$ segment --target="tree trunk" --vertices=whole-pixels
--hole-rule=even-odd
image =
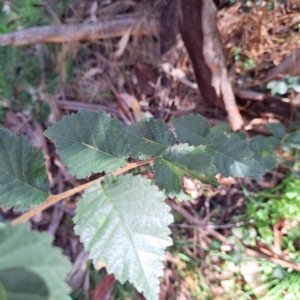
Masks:
[[[208,105],[222,108],[226,110],[231,127],[234,131],[240,129],[244,123],[236,104],[232,88],[228,78],[221,42],[217,26],[216,13],[216,8],[212,0],[179,0],[179,6],[178,14],[179,24],[179,28],[184,42],[192,61],[198,85],[204,100]]]

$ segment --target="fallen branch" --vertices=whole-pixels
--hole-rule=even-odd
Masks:
[[[77,41],[85,41],[99,39],[103,39],[121,37],[125,33],[128,28],[132,27],[131,34],[134,35],[142,35],[152,33],[157,35],[159,28],[159,18],[155,16],[150,17],[144,20],[137,16],[128,15],[118,18],[110,19],[91,24],[61,25],[33,27],[28,29],[16,31],[11,33],[0,35],[0,46],[11,45],[15,47],[18,47],[42,43],[59,43]]]

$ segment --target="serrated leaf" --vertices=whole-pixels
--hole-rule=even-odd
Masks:
[[[61,156],[63,164],[67,167],[67,171],[72,175],[82,178],[89,176],[94,172],[110,172],[120,168],[126,166],[129,155],[129,145],[126,136],[126,131],[118,119],[112,118],[102,110],[95,112],[91,110],[81,109],[77,113],[70,116],[64,116],[62,120],[46,130],[44,135],[54,142],[57,148],[57,153]]]
[[[228,137],[223,134],[219,134],[219,135],[211,139],[209,146],[207,147],[207,151],[213,158],[213,163],[220,172],[222,176],[227,177],[244,177],[248,176],[257,180],[260,180],[262,175],[264,174],[264,170],[260,164],[253,157],[253,152],[249,148],[248,142],[237,137],[236,135],[232,134]]]
[[[45,167],[45,158],[40,150],[33,150],[28,141],[24,136],[18,138],[7,130],[0,129],[0,205],[7,209],[13,206],[15,211],[23,211],[33,206],[40,204],[48,198],[49,182]]]
[[[280,139],[285,135],[286,131],[285,127],[280,123],[272,123],[268,124],[268,127],[272,134],[276,137]]]
[[[264,171],[266,172],[271,169],[275,168],[278,165],[275,153],[272,149],[270,144],[268,138],[265,137],[261,135],[257,135],[252,139],[250,143],[250,146],[251,152],[252,150],[254,154],[253,159],[254,159],[260,163],[264,167]]]
[[[184,116],[180,118],[172,118],[172,123],[175,129],[177,140],[182,143],[187,143],[191,145],[196,146],[207,143],[212,134],[210,131],[210,125],[200,114],[194,115]]]
[[[41,233],[37,231],[30,232],[28,223],[15,226],[8,224],[0,230],[0,298],[9,300],[30,299],[52,300],[55,299],[68,299],[68,294],[71,290],[64,281],[67,275],[71,270],[71,264],[67,258],[63,256],[60,249],[52,246],[53,237],[46,233]]]
[[[212,158],[208,155],[204,146],[193,147],[186,144],[181,144],[179,145],[175,145],[165,151],[161,157],[157,157],[154,162],[154,180],[161,190],[164,190],[167,195],[172,198],[176,197],[180,200],[187,200],[191,199],[191,196],[184,193],[182,186],[182,176],[188,176],[198,180],[202,183],[209,184],[216,186],[218,185],[216,178],[217,170],[212,164]]]
[[[128,127],[127,130],[127,136],[130,144],[131,152],[130,156],[136,158],[145,159],[162,154],[167,148],[175,144],[175,139],[173,134],[168,128],[165,122],[152,119],[148,121],[141,121]]]
[[[77,213],[74,219],[75,225],[75,232],[80,235],[80,238],[93,261],[95,266],[100,262],[105,262],[108,273],[113,273],[122,284],[127,280],[135,285],[138,291],[143,292],[146,299],[151,300],[158,299],[159,287],[158,277],[162,275],[164,254],[165,248],[171,245],[170,232],[168,225],[174,221],[169,208],[164,202],[165,196],[156,187],[151,185],[151,181],[138,176],[127,175],[115,178],[106,177],[101,185],[97,184],[85,191],[77,206]]]

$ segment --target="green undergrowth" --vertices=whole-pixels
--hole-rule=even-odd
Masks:
[[[300,263],[300,180],[292,172],[279,184],[272,189],[250,193],[244,186],[245,202],[246,209],[243,215],[233,216],[231,222],[237,222],[239,226],[234,227],[226,234],[227,240],[236,250],[231,250],[221,247],[221,243],[214,239],[209,243],[201,241],[201,235],[196,226],[184,227],[184,219],[175,216],[175,223],[172,229],[174,245],[167,250],[175,257],[174,262],[168,262],[168,267],[176,271],[176,279],[173,286],[178,296],[182,290],[183,285],[187,290],[187,294],[193,299],[215,299],[223,290],[222,298],[245,300],[252,299],[275,300],[295,300],[300,299],[300,273],[293,270],[271,262],[265,259],[248,256],[244,254],[245,247],[255,249],[258,245],[267,248],[274,249],[274,233],[273,226],[280,223],[282,234],[280,241],[281,251],[288,258],[295,263]],[[244,279],[243,267],[251,274],[254,265],[253,279],[249,282]],[[200,250],[205,253],[204,258],[200,259],[198,254]]]
[[[171,131],[165,122],[152,119],[127,126],[104,112],[80,109],[77,114],[63,117],[61,121],[48,128],[43,134],[56,145],[56,151],[69,174],[81,179],[89,177],[93,174],[106,172],[106,176],[89,187],[81,186],[85,190],[77,204],[76,213],[74,219],[74,233],[78,235],[95,267],[99,269],[105,264],[107,272],[112,275],[122,284],[128,281],[149,300],[158,300],[160,288],[159,277],[163,276],[165,249],[172,245],[170,226],[174,219],[169,207],[164,200],[168,197],[177,201],[193,199],[183,183],[186,177],[196,180],[213,190],[219,185],[215,175],[220,174],[225,177],[245,177],[260,180],[265,173],[277,165],[276,157],[268,139],[261,136],[248,142],[242,134],[230,133],[229,125],[221,124],[213,127],[200,115],[191,115],[171,119],[175,132]],[[40,150],[33,150],[24,136],[18,138],[6,130],[0,130],[0,156],[3,162],[0,166],[0,188],[1,192],[0,205],[7,209],[13,206],[15,211],[23,211],[47,201],[49,197],[49,182],[45,166],[45,160]],[[131,174],[121,174],[137,166],[128,161],[135,158],[140,159],[139,166],[151,163],[154,176],[149,178]],[[192,251],[194,260],[201,263],[198,253],[211,246],[204,234],[193,243],[188,253]],[[277,125],[272,128],[274,134],[283,133],[286,139],[291,137],[291,133],[285,134]],[[6,282],[4,292],[8,295],[15,287]],[[43,295],[49,293],[46,287],[50,285],[49,278],[45,278]],[[205,288],[192,290],[197,299]],[[186,280],[201,282],[190,273]],[[8,235],[10,228],[5,226],[0,234]],[[182,252],[180,260],[186,260],[186,256]],[[33,275],[31,281],[32,286],[35,279]],[[57,200],[66,195],[56,196]],[[293,140],[293,145],[298,146],[297,142]],[[188,265],[188,271],[194,269]],[[185,270],[179,276],[184,277]],[[237,250],[243,249],[241,244]],[[112,173],[117,170],[122,173]],[[234,262],[239,263],[235,257]]]
[[[239,233],[244,245],[252,246],[261,245],[274,249],[274,239],[275,231],[274,226],[278,226],[281,233],[280,242],[280,252],[287,256],[287,258],[296,263],[300,262],[300,203],[300,180],[294,174],[290,174],[279,184],[270,190],[260,191],[252,195],[250,195],[245,188],[244,192],[247,198],[246,205],[246,215],[253,225],[241,228]],[[300,274],[292,269],[284,267],[261,260],[261,263],[267,264],[267,268],[262,268],[262,273],[261,277],[262,285],[266,286],[265,294],[260,299],[269,300],[285,299],[283,300],[291,299],[295,300],[300,298],[300,290],[299,286],[300,280]],[[255,290],[251,291],[247,294],[255,294]]]
[[[46,93],[53,94],[57,92],[58,82],[57,58],[60,50],[60,46],[52,45],[43,45],[39,51],[37,46],[30,46],[19,48],[14,48],[10,46],[0,46],[0,122],[5,120],[6,113],[9,111],[20,111],[40,122],[45,121],[49,113],[49,106],[41,101],[39,93]],[[67,7],[73,0],[54,1],[52,4],[41,0],[14,0],[10,1],[0,1],[0,34],[10,33],[17,30],[29,28],[35,26],[55,24],[61,17]],[[40,87],[42,76],[45,76],[45,82],[42,90]],[[56,14],[56,19],[52,16]],[[37,117],[37,115],[42,115],[42,117]],[[41,63],[41,56],[43,61]]]
[[[48,104],[39,100],[39,92],[49,93],[53,93],[56,91],[57,79],[57,74],[53,62],[48,55],[44,57],[45,67],[46,88],[41,91],[38,90],[43,71],[38,58],[33,47],[27,47],[22,49],[13,49],[9,46],[0,48],[0,62],[1,66],[0,73],[0,121],[4,121],[6,112],[11,111],[22,111],[24,115],[33,117],[40,122],[45,121],[50,111]]]

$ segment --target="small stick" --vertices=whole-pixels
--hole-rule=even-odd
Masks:
[[[204,234],[210,235],[224,244],[233,247],[231,248],[236,248],[235,246],[228,244],[226,237],[225,237],[216,231],[212,229],[207,228],[205,223],[192,215],[190,213],[170,199],[164,201],[174,210],[181,215],[186,218],[187,221],[198,226],[200,230],[202,230]],[[245,247],[244,255],[265,259],[271,262],[287,268],[291,268],[296,271],[300,272],[300,265],[290,261],[285,260],[281,258],[276,258],[266,254],[260,252],[256,250]]]
[[[17,218],[12,221],[12,224],[15,225],[24,222],[28,220],[38,213],[43,211],[58,202],[66,198],[82,191],[92,186],[93,184],[98,182],[98,183],[102,182],[105,176],[102,176],[102,177],[79,186],[67,191],[57,195],[50,195],[46,201],[42,204],[41,205],[36,207]],[[151,158],[146,160],[129,164],[123,168],[120,169],[112,173],[112,175],[116,176],[126,172],[137,167],[153,162],[155,158]]]

